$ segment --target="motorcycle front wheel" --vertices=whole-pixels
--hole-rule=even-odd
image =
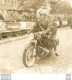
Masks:
[[[28,45],[25,49],[23,55],[23,62],[26,67],[32,67],[35,63],[35,54],[36,54],[34,46],[30,45]]]

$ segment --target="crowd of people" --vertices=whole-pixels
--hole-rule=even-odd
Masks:
[[[35,21],[36,20],[36,16],[35,12],[27,12],[21,11],[11,10],[9,11],[3,11],[1,15],[0,13],[0,19],[1,19],[8,22],[12,22],[25,21]],[[54,18],[58,23],[59,28],[60,27],[63,27],[64,26],[63,22],[65,21],[65,25],[71,25],[72,23],[72,15],[71,14],[67,15],[69,14],[50,14],[52,20]],[[40,12],[41,12],[41,11],[40,10]],[[42,17],[43,17],[43,16],[42,15]],[[48,18],[48,17],[47,16],[47,18]]]
[[[10,10],[12,11],[3,11],[3,17],[4,21],[14,22],[23,21],[33,21],[35,17],[35,16],[34,12],[27,12],[19,11],[13,10],[15,11]]]
[[[54,20],[58,22],[58,26],[60,27],[71,26],[72,20],[72,14],[54,14],[53,13],[52,18],[56,19]]]

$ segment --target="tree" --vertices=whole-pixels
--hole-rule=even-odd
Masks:
[[[18,1],[18,9],[23,10],[29,10],[27,9],[32,8],[36,10],[43,4],[44,0],[20,0],[22,1]]]
[[[45,4],[50,3],[51,5],[51,13],[56,13],[61,14],[68,13],[72,13],[72,9],[70,5],[67,1],[55,0],[18,0],[18,11],[20,9],[21,10],[25,10],[23,11],[28,10],[31,8],[32,8],[36,11],[37,10],[42,6]]]
[[[51,5],[52,9],[51,13],[64,14],[71,13],[72,8],[71,8],[70,4],[66,1],[61,2],[63,1],[59,1],[58,3],[52,4],[52,7]]]

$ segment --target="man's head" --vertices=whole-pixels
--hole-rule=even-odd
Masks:
[[[53,26],[57,26],[57,25],[56,21],[53,21]]]

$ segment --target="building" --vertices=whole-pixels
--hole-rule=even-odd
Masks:
[[[0,0],[0,10],[5,10],[12,9],[16,9],[17,1],[18,0]]]

